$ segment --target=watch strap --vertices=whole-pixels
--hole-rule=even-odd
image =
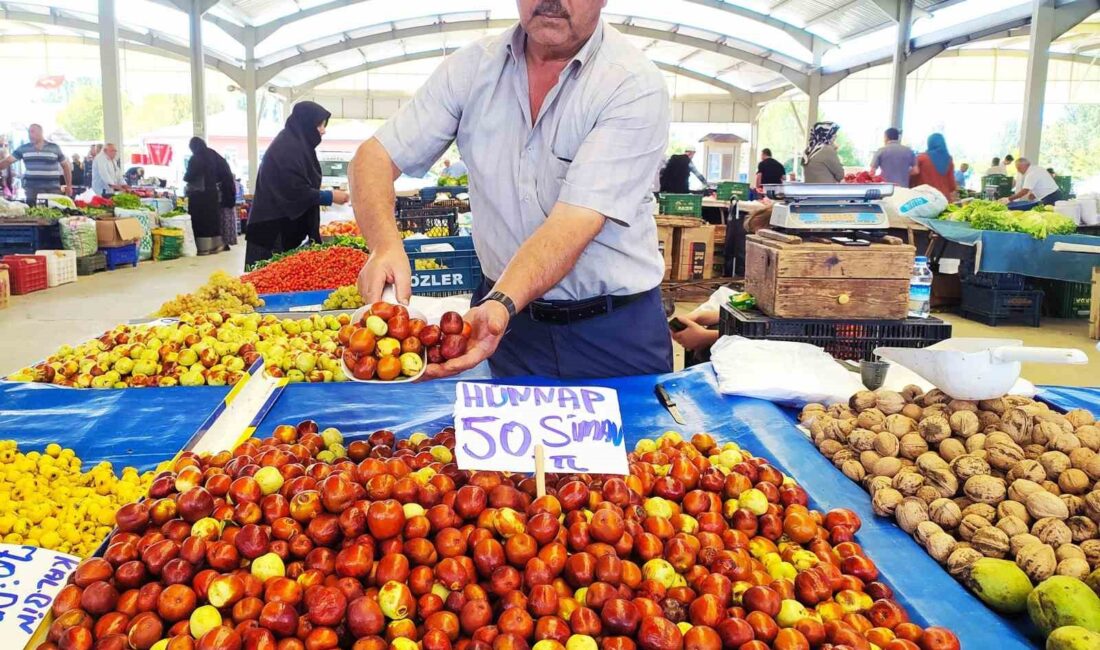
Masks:
[[[494,301],[498,302],[504,306],[509,314],[509,318],[515,318],[517,312],[515,304],[510,297],[499,291],[493,290],[481,300],[481,304],[490,301]]]

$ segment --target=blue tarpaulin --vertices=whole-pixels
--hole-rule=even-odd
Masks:
[[[654,437],[670,429],[688,434],[706,430],[722,441],[734,441],[754,454],[766,457],[799,481],[811,496],[814,507],[824,510],[843,507],[857,511],[864,524],[857,537],[917,623],[947,626],[958,634],[964,648],[994,648],[1012,650],[1035,647],[1013,623],[991,612],[944,571],[912,538],[886,519],[874,517],[867,494],[833,467],[792,423],[789,415],[770,402],[719,395],[709,364],[671,375],[630,377],[588,382],[568,381],[567,385],[597,385],[617,389],[629,446],[642,437]],[[362,437],[377,429],[389,428],[404,436],[419,430],[430,434],[452,423],[455,381],[447,380],[416,384],[394,385],[290,385],[260,425],[256,435],[268,436],[277,424],[315,419],[321,427],[336,426],[349,438]],[[653,389],[657,380],[665,383],[688,423],[679,426],[657,400]],[[537,378],[497,382],[530,385],[559,385],[563,383]]]
[[[1091,282],[1092,267],[1100,265],[1100,255],[1087,253],[1067,252],[1054,252],[1054,244],[1060,242],[1100,247],[1100,237],[1085,235],[1054,235],[1041,240],[1022,233],[976,230],[965,223],[935,219],[913,219],[928,227],[936,233],[948,240],[971,246],[979,244],[981,253],[976,271],[991,273],[1013,273],[1032,277],[1083,283]]]
[[[293,292],[261,295],[260,298],[264,300],[264,306],[259,308],[258,312],[286,312],[294,308],[316,305],[320,306],[333,290],[321,290],[319,291]]]
[[[1079,408],[1090,411],[1095,417],[1100,418],[1100,387],[1042,386],[1038,397],[1060,409],[1066,411]]]

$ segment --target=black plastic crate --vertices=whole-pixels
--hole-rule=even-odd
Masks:
[[[996,326],[1005,322],[1026,324],[1039,328],[1044,294],[1042,290],[1009,290],[984,287],[964,282],[962,286],[962,298],[959,312],[962,316],[992,326]]]
[[[1027,277],[1022,275],[1009,273],[1002,273],[974,272],[974,257],[965,257],[960,261],[959,274],[961,281],[976,286],[1001,289],[1020,290],[1027,288]]]
[[[98,252],[91,255],[76,258],[77,264],[77,274],[80,276],[90,275],[107,269],[106,262],[106,253]]]
[[[763,339],[807,343],[820,347],[837,359],[858,360],[876,360],[872,350],[881,346],[892,347],[923,348],[951,337],[952,325],[936,318],[911,318],[900,320],[837,320],[791,319],[769,317],[756,310],[740,310],[723,304],[720,314],[719,330],[722,335],[736,335],[751,339]]]
[[[412,197],[398,196],[396,199],[395,209],[398,214],[401,210],[416,209],[425,207],[425,203],[417,196]]]
[[[453,237],[457,235],[457,211],[453,208],[419,208],[399,211],[397,219],[398,230],[406,237],[410,234],[421,234],[433,237]]]
[[[24,223],[17,224],[0,224],[0,255],[19,254],[33,255],[37,250],[58,250],[63,248],[58,224],[40,225]]]
[[[1037,279],[1033,281],[1036,288],[1044,292],[1042,312],[1044,316],[1057,318],[1082,319],[1089,319],[1091,304],[1091,284],[1047,279]]]

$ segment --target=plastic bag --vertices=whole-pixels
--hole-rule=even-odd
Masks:
[[[736,336],[726,336],[719,339],[711,349],[711,358],[718,380],[719,391],[725,394],[746,396],[799,406],[811,402],[829,404],[847,401],[852,394],[864,388],[858,376],[843,368],[824,350],[810,344],[782,341],[752,340]]]
[[[94,220],[83,216],[75,216],[73,217],[64,217],[58,220],[63,248],[74,251],[79,258],[95,254],[98,250],[98,241],[96,224]]]
[[[152,211],[145,209],[123,209],[115,208],[115,217],[127,217],[136,219],[141,225],[144,233],[139,241],[138,257],[140,261],[146,261],[152,259],[153,246],[152,237],[152,230],[156,225],[156,216]]]
[[[163,227],[174,228],[182,230],[184,235],[182,249],[182,257],[188,257],[197,256],[197,247],[190,216],[188,215],[181,215],[172,217],[161,217],[160,222]]]
[[[948,204],[947,198],[937,189],[928,185],[923,185],[913,188],[895,188],[895,194],[884,201],[893,206],[900,217],[907,218],[917,217],[922,218],[934,218],[939,216],[946,208]]]

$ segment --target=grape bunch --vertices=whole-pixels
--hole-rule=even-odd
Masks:
[[[163,304],[156,314],[163,317],[176,317],[186,313],[196,314],[217,311],[232,313],[250,313],[263,304],[253,284],[244,282],[219,270],[212,274],[208,282],[193,293],[179,295]]]
[[[323,310],[352,309],[357,309],[364,304],[356,286],[352,285],[348,285],[339,288],[334,291],[323,301]]]
[[[414,268],[419,271],[428,270],[440,270],[448,268],[438,260],[439,259],[418,259],[414,261]]]

